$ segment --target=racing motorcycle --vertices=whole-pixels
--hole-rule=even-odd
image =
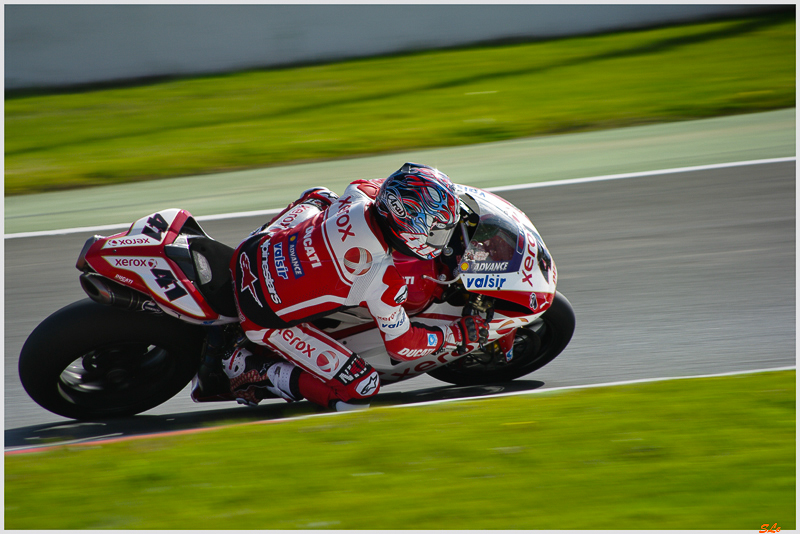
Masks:
[[[206,354],[231,351],[242,338],[229,267],[235,249],[210,237],[187,210],[168,208],[135,221],[127,231],[110,237],[94,236],[87,240],[77,259],[80,284],[89,297],[53,313],[32,331],[21,352],[18,369],[22,384],[33,400],[49,411],[68,418],[91,420],[133,415],[158,406],[178,393],[196,377]],[[527,216],[509,202],[485,190],[457,185],[461,206],[461,223],[441,255],[433,260],[421,260],[394,253],[394,263],[408,284],[408,297],[403,306],[415,322],[444,326],[465,315],[480,314],[489,324],[488,340],[449,352],[420,356],[407,349],[408,361],[398,361],[388,356],[376,323],[365,309],[354,306],[311,322],[361,356],[378,371],[384,385],[426,374],[454,385],[476,385],[510,381],[539,369],[559,355],[571,340],[575,326],[574,308],[556,288],[557,270],[545,243]],[[212,400],[235,400],[233,396],[221,394]]]

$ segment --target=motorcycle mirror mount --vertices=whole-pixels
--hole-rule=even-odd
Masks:
[[[459,281],[461,277],[461,272],[453,280],[447,281],[441,280],[431,277],[427,275],[422,275],[423,279],[429,280],[441,285],[449,286]]]

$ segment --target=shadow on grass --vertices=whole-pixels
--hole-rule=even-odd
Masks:
[[[227,409],[213,408],[209,410],[153,416],[144,415],[101,421],[66,421],[5,430],[5,452],[25,448],[46,447],[78,442],[84,443],[179,431],[235,424],[283,420],[287,418],[325,413],[329,412],[306,401],[291,404],[276,400],[256,407],[246,407],[228,403],[232,407]],[[541,381],[529,380],[518,380],[512,382],[475,386],[449,386],[398,392],[382,393],[375,398],[373,405],[377,407],[415,404],[434,401],[469,398],[539,389],[545,384]]]

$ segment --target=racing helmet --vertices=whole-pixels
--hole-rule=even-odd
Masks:
[[[449,241],[459,220],[460,202],[453,183],[445,174],[429,166],[413,163],[405,163],[400,169],[388,177],[383,183],[376,197],[375,204],[379,223],[387,240],[397,250],[405,255],[426,259],[438,257]]]

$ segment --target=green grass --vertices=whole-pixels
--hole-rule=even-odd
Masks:
[[[795,371],[676,381],[452,403],[416,408],[381,409],[273,424],[263,424],[215,429],[199,434],[148,439],[96,446],[70,447],[5,458],[5,528],[14,529],[626,529],[758,530],[762,524],[777,524],[784,530],[796,528],[795,495]]]
[[[431,52],[345,62],[321,66],[240,73],[130,87],[61,94],[17,96],[5,100],[5,193],[9,195],[125,181],[178,176],[413,149],[479,143],[522,137],[778,109],[795,106],[795,19],[793,13],[624,33],[504,46]]]

